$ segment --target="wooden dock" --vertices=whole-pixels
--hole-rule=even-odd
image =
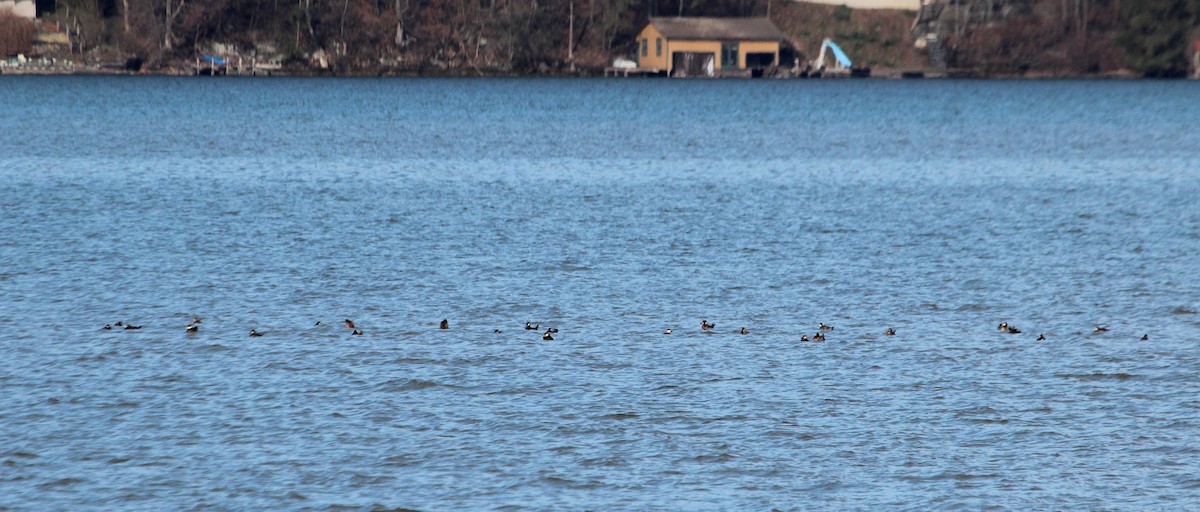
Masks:
[[[611,76],[616,77],[631,77],[666,76],[666,71],[654,68],[627,68],[609,67],[604,69],[604,76],[607,77]]]

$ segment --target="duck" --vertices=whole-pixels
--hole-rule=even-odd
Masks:
[[[1096,333],[1104,332],[1108,332],[1109,330],[1107,327],[1098,325],[1094,328],[1093,332]]]
[[[745,335],[749,334],[749,331],[744,327],[742,327],[739,332],[741,335]]]
[[[889,336],[893,336],[897,333],[896,332],[894,328],[889,328],[885,330],[884,335]]]
[[[1148,334],[1144,334],[1140,339],[1140,341],[1148,341]]]
[[[124,325],[122,321],[118,321],[114,324],[113,325],[117,327],[121,327]]]
[[[540,324],[536,325],[537,326],[534,325],[530,322],[526,322],[525,326],[525,330],[539,330],[540,328]]]
[[[351,334],[352,335],[363,335],[363,334],[362,330],[358,329],[354,329]]]
[[[127,330],[140,329],[143,327],[139,325],[137,326],[127,324],[123,328]]]
[[[551,333],[557,333],[560,331],[556,328],[548,328],[546,332]]]
[[[669,335],[672,334],[672,329],[668,328],[663,331],[664,336],[665,335]]]
[[[103,328],[101,329],[106,330],[110,330],[112,329],[112,325],[110,324],[105,324]]]
[[[198,330],[199,326],[197,324],[193,323],[194,324],[188,325],[184,330],[188,333],[193,333],[198,332]]]
[[[440,323],[439,325],[439,329],[446,330],[450,329],[449,328],[449,323],[447,319],[443,319]]]
[[[1011,326],[1007,327],[1007,333],[1012,334],[1017,334],[1021,333],[1021,331],[1015,327]]]
[[[1007,331],[1009,327],[1007,323],[1008,322],[1002,322],[1002,323],[998,325],[998,330],[1001,331]]]
[[[824,334],[820,332],[818,332],[812,337],[812,341],[817,342],[824,342],[826,339]]]
[[[710,330],[715,328],[715,324],[711,324],[706,321],[707,320],[702,320],[701,327],[702,330]]]
[[[314,327],[319,326],[323,323],[321,321],[317,321],[314,325]]]
[[[496,334],[500,334],[503,332],[499,329],[494,329],[493,333]]]
[[[1045,341],[1046,339],[1044,335],[1045,334],[1039,334],[1038,339],[1037,337],[1036,341]]]
[[[830,331],[834,330],[834,327],[830,325],[827,325],[823,323],[819,323],[819,330],[824,331]]]
[[[800,339],[801,342],[806,342],[810,341],[807,335],[802,335]]]
[[[258,337],[263,336],[264,333],[259,332],[254,329],[251,329],[249,333],[250,338],[251,337]]]
[[[356,329],[356,325],[353,321],[349,319],[345,319],[344,322],[344,327],[352,329]]]
[[[547,341],[553,341],[554,339],[549,332],[543,333],[542,340]]]
[[[194,324],[198,324],[202,323],[202,318],[197,316],[194,316],[191,323]]]

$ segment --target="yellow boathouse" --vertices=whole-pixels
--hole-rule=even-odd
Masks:
[[[779,65],[780,44],[784,37],[777,27],[767,18],[650,17],[648,25],[638,34],[636,56],[639,69],[665,73],[669,76],[681,77],[735,75],[744,75]]]

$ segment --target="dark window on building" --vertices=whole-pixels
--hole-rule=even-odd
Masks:
[[[643,56],[647,56],[648,54],[648,39],[643,39],[641,42],[641,55]]]
[[[746,68],[763,68],[775,65],[775,55],[772,53],[747,53],[745,63]]]
[[[663,47],[663,43],[662,38],[657,38],[656,41],[656,56],[661,57],[662,55]]]
[[[738,68],[738,60],[739,46],[737,42],[722,42],[721,61],[721,68]]]

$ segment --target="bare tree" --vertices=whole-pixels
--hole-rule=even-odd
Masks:
[[[178,3],[172,9],[172,0],[165,0],[164,19],[163,44],[162,47],[165,52],[173,49],[174,31],[174,26],[177,18],[186,6],[186,0],[177,0]]]

